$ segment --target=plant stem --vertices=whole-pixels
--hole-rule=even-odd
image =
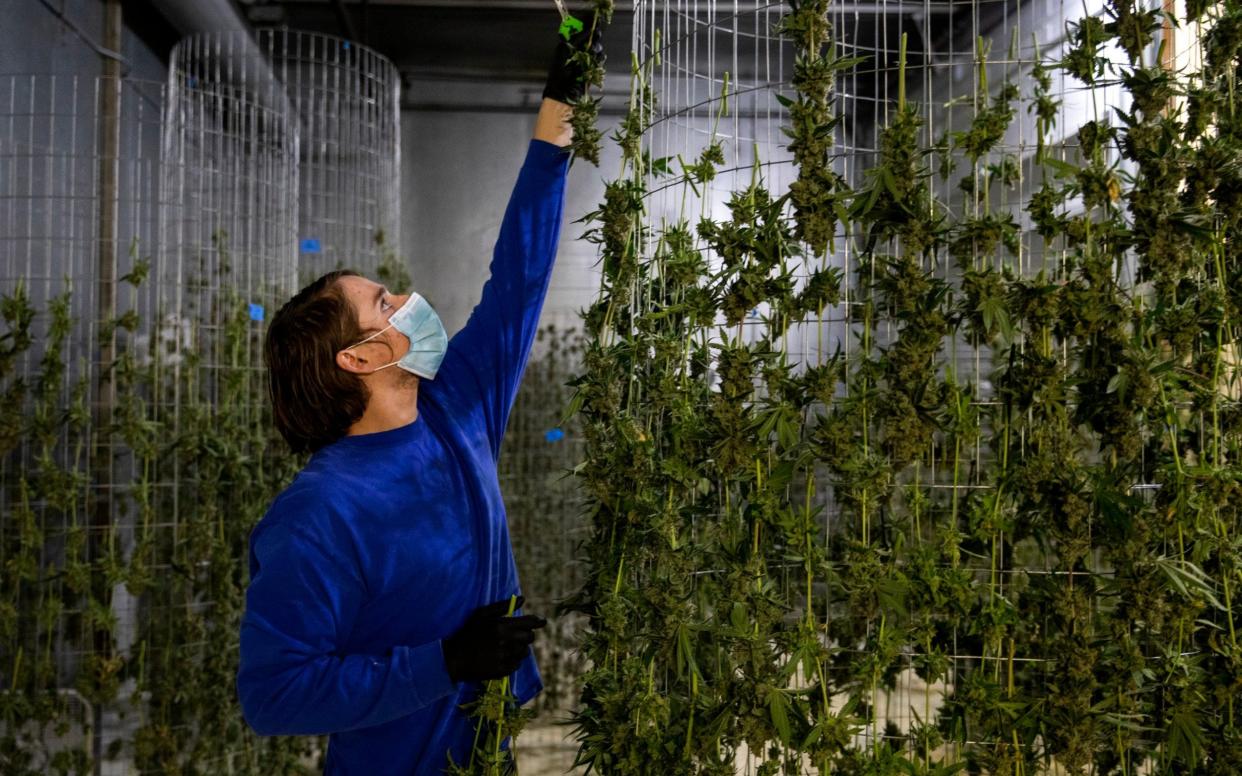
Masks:
[[[906,74],[907,52],[907,33],[903,32],[901,36],[899,50],[898,75],[898,111],[904,111],[906,106]]]

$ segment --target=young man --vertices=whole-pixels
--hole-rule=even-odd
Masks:
[[[237,687],[245,719],[261,735],[330,735],[325,773],[344,776],[439,774],[452,759],[465,765],[474,739],[475,723],[459,706],[475,697],[483,681],[512,675],[511,691],[525,704],[543,688],[529,645],[545,620],[532,615],[506,616],[519,587],[495,468],[506,423],[531,347],[558,244],[571,137],[568,102],[581,95],[580,71],[567,62],[569,46],[558,42],[531,142],[502,222],[483,296],[463,329],[449,341],[435,313],[418,294],[400,295],[352,272],[329,273],[298,293],[273,318],[264,344],[276,425],[294,450],[313,452],[307,465],[273,503],[250,537],[250,580],[241,630],[241,656]],[[589,49],[602,61],[598,32]],[[581,32],[572,41],[581,48],[587,35]]]

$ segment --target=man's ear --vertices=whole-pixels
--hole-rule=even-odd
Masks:
[[[371,368],[367,360],[358,354],[356,350],[343,350],[337,352],[335,359],[337,365],[346,371],[353,373],[362,375],[370,373]]]

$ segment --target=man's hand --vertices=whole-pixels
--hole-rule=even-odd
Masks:
[[[558,34],[556,48],[553,55],[542,97],[568,104],[580,99],[593,80],[591,70],[596,70],[599,74],[606,60],[601,40],[603,25],[597,18],[594,23],[588,24],[581,30],[571,35],[568,40]],[[591,61],[597,64],[595,68],[588,67]]]
[[[442,649],[449,676],[454,682],[477,681],[502,678],[514,672],[529,653],[529,649],[534,640],[534,630],[545,626],[547,621],[537,616],[507,617],[511,602],[504,600],[477,609],[454,635],[442,641]],[[514,606],[515,610],[523,604],[524,597],[519,596]]]
[[[570,146],[573,138],[570,103],[582,97],[591,79],[584,68],[584,59],[590,59],[597,63],[592,69],[599,77],[606,57],[600,39],[604,25],[597,20],[592,31],[590,24],[567,39],[558,34],[557,43],[550,65],[542,101],[533,136],[537,139],[562,147]]]

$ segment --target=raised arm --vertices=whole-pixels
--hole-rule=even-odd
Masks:
[[[574,50],[587,49],[602,67],[605,57],[599,40],[601,28],[593,26],[568,39],[559,36],[530,144],[502,222],[482,296],[463,329],[450,342],[441,370],[449,376],[455,400],[482,411],[493,458],[498,458],[502,435],[530,352],[551,273],[560,233],[566,177],[570,155],[568,148],[573,138],[570,103],[582,96],[586,88],[582,65],[571,56]]]
[[[558,32],[557,45],[552,55],[533,138],[564,147],[572,142],[572,128],[569,122],[571,111],[570,104],[584,96],[589,81],[600,84],[584,71],[580,61],[575,61],[575,52],[586,51],[598,65],[595,72],[600,73],[607,58],[601,40],[603,26],[593,20],[590,25],[583,25],[571,16]],[[572,35],[573,27],[567,21],[584,28]]]
[[[482,413],[494,459],[498,458],[501,438],[529,355],[551,275],[560,233],[569,150],[538,136],[565,135],[555,122],[557,108],[554,102],[546,99],[540,115],[545,119],[528,145],[527,153],[505,211],[482,295],[462,330],[451,339],[441,369],[444,379],[451,382],[454,400],[476,408]]]
[[[573,131],[569,119],[572,110],[569,105],[549,98],[543,98],[533,133],[533,138],[561,147],[568,147],[572,141]]]

